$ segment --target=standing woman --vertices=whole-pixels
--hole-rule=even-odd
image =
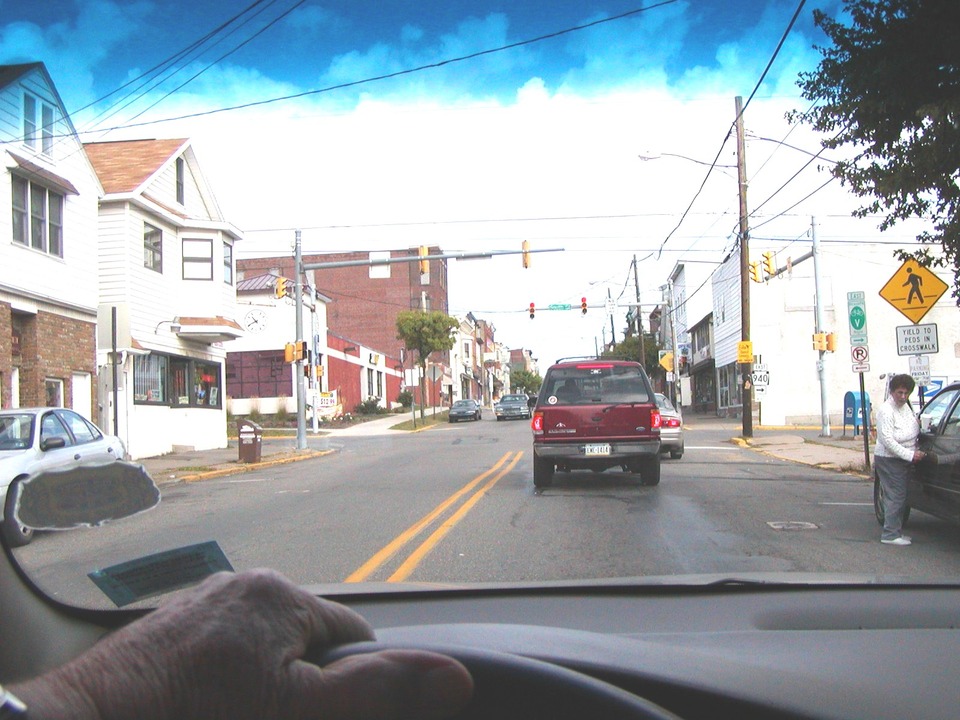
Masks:
[[[874,459],[876,472],[883,491],[884,525],[881,537],[881,543],[903,546],[911,545],[911,539],[901,533],[903,511],[906,503],[907,482],[914,472],[913,466],[925,457],[924,453],[916,449],[920,429],[918,421],[909,403],[909,397],[915,386],[913,378],[906,374],[898,374],[891,378],[889,387],[890,395],[877,411],[877,440]]]

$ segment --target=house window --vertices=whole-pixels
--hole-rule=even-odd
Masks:
[[[381,398],[384,397],[383,385],[384,373],[379,371],[376,373],[377,391],[377,396]]]
[[[23,144],[33,150],[37,150],[38,140],[38,118],[39,124],[40,150],[46,155],[51,155],[53,148],[54,124],[54,108],[50,105],[37,100],[37,98],[25,92],[23,104]]]
[[[160,229],[144,222],[143,239],[144,267],[162,273],[162,233]]]
[[[23,141],[26,146],[35,149],[37,136],[36,133],[36,109],[37,103],[36,98],[29,94],[25,94],[23,105]]]
[[[185,164],[182,157],[178,157],[175,162],[176,172],[176,199],[179,204],[183,205],[185,200],[185,186],[184,182],[185,172]]]
[[[161,404],[177,407],[199,407],[220,408],[222,401],[220,364],[186,358],[152,354],[136,358],[134,365],[134,401],[138,404]]]
[[[53,145],[54,115],[52,106],[43,103],[42,108],[41,145],[43,154],[48,156],[52,155]]]
[[[13,241],[40,251],[59,257],[63,257],[63,195],[52,191],[43,186],[16,175],[12,175],[12,213]]]
[[[184,239],[182,245],[183,280],[213,280],[212,240],[194,239]]]
[[[374,370],[371,368],[367,368],[367,396],[374,396]]]
[[[229,285],[233,285],[233,245],[224,241],[223,249],[224,269],[224,282]]]
[[[46,407],[63,407],[64,403],[63,394],[63,380],[54,378],[45,378]]]

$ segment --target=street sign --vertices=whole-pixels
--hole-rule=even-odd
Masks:
[[[766,388],[769,384],[770,375],[767,364],[754,364],[752,372],[752,378],[755,389]]]
[[[868,346],[864,345],[851,346],[851,360],[856,364],[862,364],[869,361],[869,353]]]
[[[948,288],[947,284],[927,268],[921,266],[914,260],[906,260],[879,292],[878,294],[914,323],[918,323],[941,297]]]
[[[853,291],[847,293],[848,308],[848,316],[851,345],[866,345],[868,341],[866,309],[865,308],[865,293],[862,291]]]
[[[937,327],[935,323],[896,327],[897,347],[898,355],[919,355],[934,354],[939,352]]]
[[[757,385],[755,384],[753,388],[754,397],[759,400],[765,397],[768,386],[764,385]]]
[[[739,341],[737,349],[737,363],[742,364],[749,364],[753,362],[753,350],[751,341]]]
[[[674,355],[670,352],[665,352],[661,357],[659,361],[660,366],[669,371],[673,371],[673,363]]]
[[[565,310],[572,310],[572,304],[550,304],[547,309],[550,310],[558,310],[556,311]]]
[[[864,363],[860,364],[854,363],[852,366],[852,372],[870,372],[870,363]]]
[[[908,361],[909,365],[909,372],[918,386],[924,386],[930,382],[930,364],[929,357],[921,354],[916,356],[911,356]]]

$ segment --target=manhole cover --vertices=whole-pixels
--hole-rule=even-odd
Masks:
[[[819,527],[814,523],[802,521],[770,521],[766,523],[774,530],[815,530]]]

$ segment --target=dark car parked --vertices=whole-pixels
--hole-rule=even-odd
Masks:
[[[642,485],[657,485],[660,480],[661,415],[648,378],[641,365],[637,362],[604,359],[560,360],[547,370],[533,415],[534,486],[543,487],[551,485],[555,469],[566,473],[580,468],[599,472],[615,466],[640,475]]]
[[[479,421],[482,417],[482,410],[480,404],[476,400],[470,399],[462,399],[454,402],[449,412],[448,418],[450,423],[457,422],[461,420],[472,420]]]
[[[944,388],[927,403],[919,415],[921,430],[918,444],[919,449],[927,453],[927,459],[917,465],[915,475],[908,481],[907,502],[903,517],[905,524],[912,508],[960,525],[960,383],[954,383]],[[879,481],[874,479],[874,504],[878,522],[883,523],[882,492]]]

